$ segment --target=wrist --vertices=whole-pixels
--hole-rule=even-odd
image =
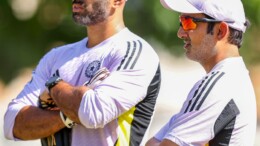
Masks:
[[[61,80],[62,82],[62,79],[58,76],[53,76],[47,80],[45,84],[46,88],[47,87],[49,91],[50,92],[53,87],[57,85]]]

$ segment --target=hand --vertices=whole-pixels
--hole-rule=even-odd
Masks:
[[[84,85],[89,87],[89,88],[93,89],[99,84],[108,76],[109,76],[110,73],[108,69],[104,67],[100,69],[94,74],[94,75],[88,82],[84,83]]]
[[[42,109],[55,110],[59,110],[59,108],[58,108],[53,100],[50,96],[48,91],[46,90],[40,95],[39,100],[39,105]]]

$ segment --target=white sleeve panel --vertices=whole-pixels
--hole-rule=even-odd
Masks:
[[[151,81],[154,75],[156,70],[152,71],[153,72],[153,76],[151,76],[151,72],[149,75],[142,70],[131,70],[129,71],[118,71],[111,73],[109,77],[104,80],[101,84],[97,86],[94,90],[90,90],[86,92],[82,100],[79,111],[79,117],[83,125],[88,128],[97,128],[102,127],[109,122],[115,119],[120,115],[132,108],[146,96],[148,86]]]
[[[16,116],[22,108],[29,105],[34,106],[38,106],[38,98],[41,93],[46,89],[45,87],[45,83],[47,79],[46,72],[47,68],[46,70],[47,65],[46,65],[50,59],[50,56],[47,57],[47,54],[46,56],[42,58],[37,67],[35,71],[33,71],[31,81],[26,84],[24,88],[18,95],[18,96],[9,103],[8,108],[5,114],[4,119],[4,132],[6,139],[10,139],[19,140],[14,138],[13,133],[13,128]]]

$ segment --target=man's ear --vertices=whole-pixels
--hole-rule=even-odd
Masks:
[[[219,24],[217,37],[219,40],[222,39],[228,34],[229,28],[228,24],[224,22],[222,22]]]
[[[126,0],[113,0],[113,7],[119,7],[124,4]]]

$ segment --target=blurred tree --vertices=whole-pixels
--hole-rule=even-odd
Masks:
[[[84,27],[74,24],[71,15],[71,1],[57,0],[53,1],[49,0],[0,0],[0,47],[1,51],[0,58],[1,66],[0,75],[0,79],[7,83],[23,68],[34,66],[38,63],[40,58],[51,48],[65,44],[77,41],[86,36],[86,31]],[[155,48],[158,49],[167,49],[175,55],[178,56],[182,56],[183,52],[182,48],[183,44],[177,37],[176,35],[179,25],[178,14],[165,9],[161,5],[159,0],[128,0],[127,2],[125,14],[125,22],[129,29],[142,36],[152,43],[155,42],[163,45],[166,48]],[[244,1],[247,17],[251,20],[252,25],[245,37],[243,48],[241,48],[241,53],[246,57],[246,61],[250,63],[259,63],[260,59],[259,55],[260,51],[260,37],[258,37],[260,20],[260,0]]]
[[[0,79],[7,83],[12,78],[18,74],[20,69],[25,67],[32,66],[36,65],[41,57],[50,49],[53,47],[79,40],[85,36],[86,28],[75,25],[72,20],[70,12],[71,4],[72,3],[62,0],[49,1],[45,0],[39,0],[38,5],[33,5],[35,6],[37,11],[33,14],[29,14],[34,12],[27,9],[35,9],[31,7],[26,7],[33,2],[38,0],[10,0],[8,1],[1,1],[0,10],[0,47],[2,52],[0,56],[1,62]]]

